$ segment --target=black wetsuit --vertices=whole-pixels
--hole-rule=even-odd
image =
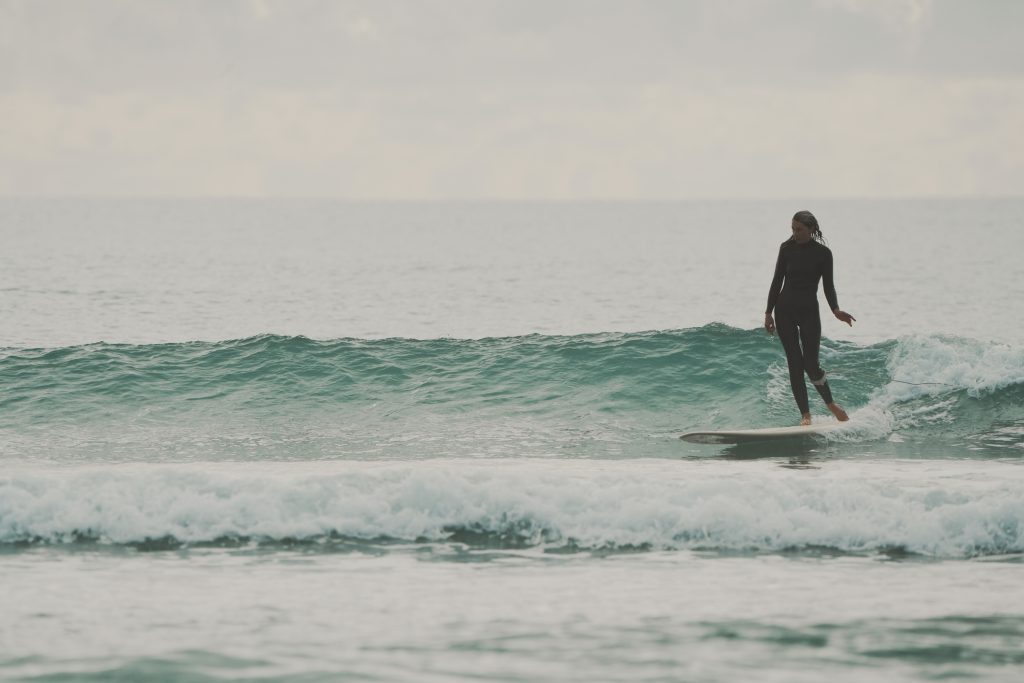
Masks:
[[[768,298],[766,314],[775,313],[776,328],[786,353],[793,395],[802,414],[809,413],[807,389],[803,377],[805,371],[826,404],[833,403],[831,392],[819,363],[821,324],[817,295],[818,280],[823,280],[823,289],[831,311],[839,308],[833,280],[833,258],[829,248],[813,240],[800,245],[791,239],[781,244],[775,271]]]

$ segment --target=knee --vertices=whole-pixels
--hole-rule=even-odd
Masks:
[[[819,367],[809,368],[806,368],[807,375],[815,386],[823,386],[827,383],[826,376],[826,372]]]

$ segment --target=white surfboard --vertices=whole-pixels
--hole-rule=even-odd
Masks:
[[[821,436],[846,428],[850,423],[826,423],[803,426],[733,430],[701,431],[686,433],[679,437],[683,440],[692,443],[707,444],[740,444],[757,442]]]

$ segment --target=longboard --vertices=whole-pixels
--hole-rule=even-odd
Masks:
[[[700,431],[683,434],[680,439],[688,442],[702,444],[738,444],[819,436],[844,429],[849,423],[825,423],[806,426],[798,426],[735,430]]]

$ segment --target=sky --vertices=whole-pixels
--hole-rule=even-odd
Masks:
[[[1024,3],[1020,0],[60,0],[0,0],[0,196],[317,197],[353,200],[636,200],[1020,196],[1024,184]]]

